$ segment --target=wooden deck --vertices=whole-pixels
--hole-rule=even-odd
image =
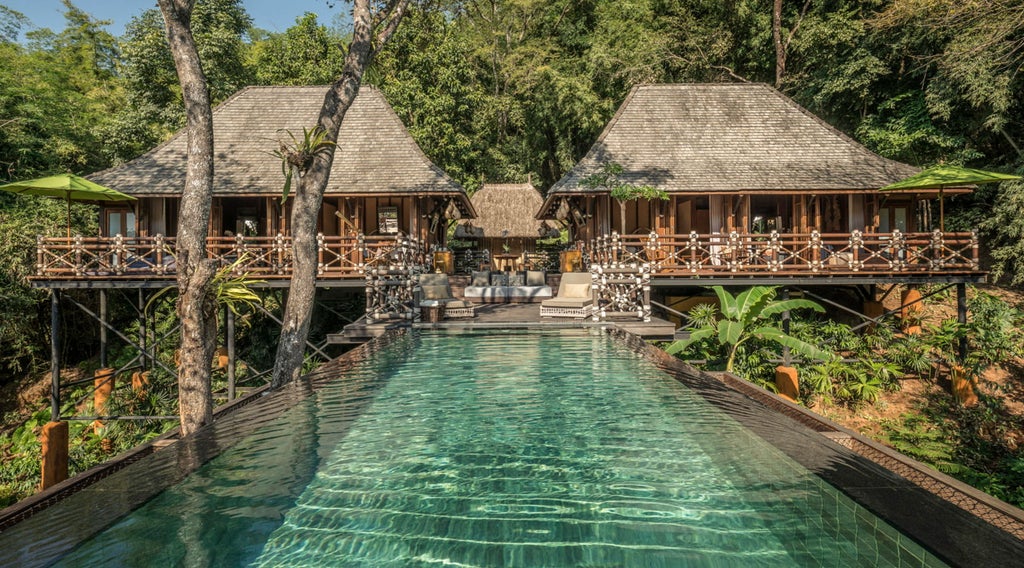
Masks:
[[[599,327],[615,327],[649,340],[670,340],[675,337],[676,327],[672,322],[656,318],[648,322],[624,319],[595,322],[590,317],[581,319],[540,317],[540,303],[528,304],[483,304],[477,305],[475,318],[446,319],[438,323],[427,323],[400,321],[394,321],[369,324],[361,322],[347,325],[342,333],[329,335],[328,342],[335,344],[361,343],[383,334],[388,330],[397,327],[408,327],[419,329],[481,330],[494,329],[581,329]]]

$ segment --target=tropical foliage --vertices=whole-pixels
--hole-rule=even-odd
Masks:
[[[783,313],[791,310],[808,309],[820,312],[825,311],[818,303],[804,299],[775,300],[777,287],[754,286],[734,296],[720,286],[713,286],[718,299],[718,317],[707,317],[706,310],[688,326],[689,338],[672,343],[664,349],[671,354],[680,353],[693,344],[705,340],[710,340],[725,352],[724,371],[734,372],[737,355],[744,353],[745,345],[757,341],[777,344],[807,358],[826,360],[831,358],[831,354],[811,343],[788,334],[782,330],[780,318]]]

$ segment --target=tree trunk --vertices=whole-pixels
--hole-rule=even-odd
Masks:
[[[211,362],[216,345],[216,319],[215,300],[210,293],[210,284],[215,272],[213,261],[206,258],[206,243],[209,221],[213,181],[213,129],[211,105],[205,76],[190,28],[191,15],[195,0],[158,0],[164,18],[168,42],[179,78],[187,117],[188,146],[186,179],[180,203],[176,252],[178,296],[177,311],[181,325],[181,355],[178,370],[180,427],[182,436],[187,436],[212,420],[212,398],[210,382]]]
[[[773,0],[772,27],[773,42],[775,50],[776,67],[775,80],[775,89],[782,89],[782,83],[785,72],[786,58],[786,48],[783,43],[782,34],[782,0]]]
[[[300,172],[292,212],[292,274],[273,373],[272,386],[276,387],[298,378],[301,372],[314,301],[317,269],[316,228],[323,195],[329,180],[336,145],[331,144],[315,154],[312,164],[305,172]],[[357,96],[363,74],[375,54],[389,39],[403,16],[408,0],[390,1],[385,9],[391,11],[374,16],[371,12],[369,0],[355,0],[353,7],[353,34],[341,77],[332,84],[325,97],[316,126],[326,133],[327,141],[336,142],[344,116]],[[374,42],[374,25],[381,27]]]

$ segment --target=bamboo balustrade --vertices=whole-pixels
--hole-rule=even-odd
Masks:
[[[980,272],[977,232],[942,232],[937,230],[929,233],[902,233],[898,231],[882,234],[855,232],[850,233],[770,234],[751,234],[747,233],[670,235],[607,235],[590,242],[590,262],[601,264],[650,262],[658,276],[800,276],[831,275],[962,274]]]
[[[174,238],[159,235],[151,237],[75,237],[70,240],[66,238],[41,237],[37,238],[37,260],[35,278],[75,280],[92,279],[171,279],[175,273]],[[364,278],[368,268],[386,266],[413,256],[420,263],[425,262],[423,248],[418,242],[404,237],[380,236],[333,236],[317,235],[318,277],[327,279]],[[288,279],[292,271],[292,243],[290,237],[279,235],[272,237],[212,237],[207,239],[207,255],[223,266],[232,266],[232,272],[262,279]]]
[[[980,272],[977,232],[853,233],[766,234],[747,233],[668,235],[608,235],[597,238],[582,252],[587,264],[650,263],[656,276],[790,276],[841,275],[888,276],[904,274],[935,275],[971,274]],[[174,239],[159,235],[151,237],[38,237],[36,279],[68,280],[139,279],[172,279],[175,273]],[[411,238],[386,236],[317,236],[318,278],[325,279],[364,278],[369,269],[395,265],[402,261],[429,266],[425,246]],[[209,237],[208,256],[237,273],[263,279],[288,279],[292,271],[292,238],[281,235],[270,237]]]

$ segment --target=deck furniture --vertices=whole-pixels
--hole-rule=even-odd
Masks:
[[[570,272],[562,274],[558,292],[554,298],[542,302],[540,313],[541,317],[562,317],[583,318],[589,315],[593,308],[593,300],[592,277],[589,272]]]
[[[418,303],[420,307],[429,306],[444,305],[444,318],[451,318],[475,317],[475,307],[472,303],[456,299],[452,293],[447,273],[437,273],[421,275],[419,280],[420,290],[420,299]]]
[[[552,288],[546,284],[546,272],[529,270],[513,274],[514,278],[510,278],[508,273],[497,271],[474,271],[471,276],[470,283],[464,290],[464,297],[484,303],[528,303],[542,301],[552,297]]]

